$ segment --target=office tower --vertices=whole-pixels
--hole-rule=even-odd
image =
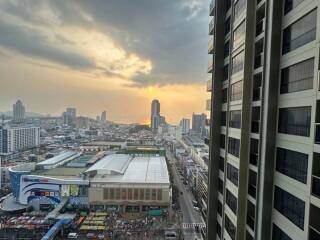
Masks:
[[[152,101],[151,106],[151,128],[153,132],[157,132],[158,127],[160,123],[163,119],[160,119],[160,102],[156,99]]]
[[[201,134],[205,128],[206,122],[206,118],[207,120],[206,114],[194,114],[193,112],[192,119],[192,130],[197,133]]]
[[[0,153],[6,153],[4,154],[10,153],[29,148],[35,147],[39,145],[40,145],[40,129],[39,127],[31,126],[3,126],[1,127],[0,128]]]
[[[107,119],[106,112],[107,111],[103,111],[101,114],[101,122],[105,123]]]
[[[17,123],[20,123],[24,121],[25,115],[25,108],[21,100],[19,100],[14,104],[13,105],[13,121]]]
[[[66,112],[63,112],[62,116],[63,120],[63,123],[66,125],[74,127],[76,124],[76,109],[74,108],[68,107],[66,110]]]
[[[180,126],[182,127],[182,134],[186,134],[189,133],[190,129],[190,119],[183,118],[180,122]]]
[[[70,117],[71,115],[71,117],[74,121],[76,118],[76,108],[74,108],[68,107],[66,110],[67,113]]]
[[[267,240],[290,239],[295,240],[320,239],[320,129],[319,56],[320,28],[319,0],[268,0],[246,1],[216,0],[210,4],[210,16],[214,16],[208,28],[213,40],[210,63],[207,71],[212,74],[212,99],[210,145],[209,187],[207,239],[252,239]]]

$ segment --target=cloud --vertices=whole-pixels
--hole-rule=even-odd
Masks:
[[[144,87],[150,85],[156,85],[160,86],[174,84],[197,83],[201,82],[205,79],[206,71],[207,41],[208,3],[200,0],[164,0],[160,1],[140,0],[133,1],[127,0],[84,1],[72,0],[67,1],[61,0],[50,1],[46,0],[9,0],[0,2],[0,46],[26,56],[51,62],[77,70],[92,72],[100,72],[107,75],[113,75],[131,81],[130,87]]]

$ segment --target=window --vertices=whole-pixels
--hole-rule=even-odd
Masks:
[[[223,71],[223,81],[224,81],[228,80],[229,74],[228,70],[229,72],[229,65],[225,65],[227,66],[224,66]]]
[[[220,147],[224,149],[225,147],[225,135],[224,134],[220,134]]]
[[[230,49],[229,42],[228,40],[224,45],[224,58],[228,57],[229,53],[229,47]]]
[[[305,203],[301,200],[289,193],[276,186],[275,188],[274,205],[275,209],[277,210],[283,215],[287,218],[293,223],[303,230],[304,228]]]
[[[218,190],[223,196],[223,182],[219,177],[218,182]]]
[[[273,224],[273,227],[272,240],[292,240],[289,236],[280,229],[277,225]]]
[[[109,189],[108,188],[104,188],[104,199],[109,199]]]
[[[222,103],[227,103],[228,98],[227,89],[228,88],[226,88],[222,90]]]
[[[283,174],[284,174],[296,180],[306,184],[307,182],[308,160],[308,155],[306,154],[290,150],[281,148],[277,148],[276,169]]]
[[[160,201],[162,200],[162,189],[158,189],[157,192],[157,200]]]
[[[233,50],[237,49],[238,47],[244,43],[245,37],[245,21],[244,21],[234,30],[233,41]]]
[[[140,192],[139,200],[144,200],[145,198],[144,193],[144,189],[141,189],[139,190]]]
[[[156,200],[156,193],[157,193],[156,189],[152,189],[151,192],[151,198],[152,200]]]
[[[231,7],[231,0],[226,0],[226,7],[225,12],[229,12],[228,11]]]
[[[225,35],[228,35],[230,32],[230,16],[225,22]]]
[[[222,112],[221,113],[221,126],[226,126],[226,112],[224,111]]]
[[[239,81],[231,85],[231,89],[230,100],[231,101],[241,100],[242,98],[242,87],[243,81],[241,81],[243,80]]]
[[[115,190],[115,194],[116,200],[120,200],[120,188],[116,188]]]
[[[237,214],[237,199],[227,188],[226,193],[226,202],[227,204],[233,212],[235,214]]]
[[[139,189],[134,189],[134,200],[138,200],[139,198]]]
[[[230,111],[230,114],[229,127],[234,128],[240,128],[241,126],[241,110],[236,110],[234,111]]]
[[[150,189],[146,189],[145,192],[145,200],[150,200]]]
[[[220,201],[218,199],[217,206],[217,211],[222,218],[222,205]]]
[[[228,163],[227,164],[227,177],[231,182],[237,186],[238,186],[238,175],[239,177],[238,169],[232,165]]]
[[[228,153],[229,153],[237,157],[239,157],[240,149],[240,140],[238,139],[234,139],[236,138],[229,137],[228,140]]]
[[[110,188],[110,200],[113,200],[115,197],[115,192],[114,188]]]
[[[122,200],[126,200],[127,198],[126,194],[127,196],[126,189],[122,189],[121,191],[122,193],[121,198]]]
[[[285,54],[302,46],[316,39],[316,26],[317,14],[316,10],[313,10],[313,11],[309,13],[288,27],[283,31],[283,44],[282,53]]]
[[[285,0],[284,11],[285,16],[288,13],[293,9],[298,6],[302,1],[303,3],[303,0]]]
[[[281,76],[281,81],[280,92],[281,94],[300,91],[313,88],[314,66],[314,58],[298,63],[286,68],[282,69]]]
[[[243,51],[237,55],[234,58],[233,56],[232,63],[232,74],[238,73],[239,71],[243,70],[244,66],[244,53]]]
[[[133,189],[128,189],[128,200],[132,200],[133,196],[132,191],[133,193]]]
[[[243,13],[246,7],[246,0],[238,0],[234,5],[234,20],[237,20],[239,16]]]
[[[289,134],[309,137],[310,133],[311,110],[311,107],[294,107],[292,108],[283,108],[279,109],[279,124],[278,129],[279,133]]]
[[[224,171],[224,159],[225,158],[221,157],[219,159],[219,168],[223,173]]]
[[[217,234],[219,237],[220,239],[221,237],[221,227],[219,223],[220,222],[216,222],[216,227],[217,231],[216,229]]]
[[[234,240],[236,235],[236,228],[229,218],[227,217],[229,216],[225,215],[225,228],[227,231],[232,240]]]

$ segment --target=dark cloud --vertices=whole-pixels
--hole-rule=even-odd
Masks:
[[[86,1],[82,0],[67,1],[63,0],[53,1],[21,1],[19,5],[6,4],[3,9],[13,15],[22,16],[25,20],[34,24],[44,25],[49,23],[33,14],[42,3],[58,15],[61,25],[72,25],[100,31],[110,36],[123,48],[128,52],[132,52],[152,61],[153,67],[151,74],[134,76],[132,86],[137,86],[175,84],[181,84],[199,82],[203,82],[206,75],[208,10],[207,2],[200,0],[134,0],[107,0],[103,1],[97,0]],[[44,36],[29,29],[23,29],[18,26],[0,21],[0,45],[18,51],[23,54],[48,59],[73,68],[95,68],[94,63],[88,58],[79,53],[67,52],[49,44]],[[68,39],[56,38],[65,44]],[[106,71],[107,75],[112,74]]]

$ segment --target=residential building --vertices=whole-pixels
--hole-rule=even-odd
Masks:
[[[160,122],[160,102],[156,99],[152,101],[151,106],[151,128],[153,132],[157,132]]]
[[[63,120],[63,123],[66,125],[74,127],[76,124],[76,108],[67,107],[66,112],[63,112],[62,116]]]
[[[217,0],[211,2],[209,33],[213,39],[208,71],[212,75],[210,145],[209,184],[207,226],[207,239],[250,239],[269,240],[290,239],[295,240],[320,239],[320,126],[319,75],[320,15],[318,11],[320,4],[320,0],[259,0],[255,1],[239,0]]]
[[[40,128],[35,126],[4,126],[0,127],[0,153],[5,154],[13,153],[14,152],[25,149],[35,147],[39,145],[40,145]]]
[[[192,128],[193,132],[201,134],[205,131],[206,121],[207,117],[206,114],[197,114],[193,113],[192,118]]]
[[[101,114],[101,121],[102,123],[106,123],[107,119],[107,116],[106,111],[103,111]]]
[[[13,121],[17,123],[20,123],[24,121],[25,115],[25,108],[21,100],[19,100],[14,104],[13,105]]]
[[[186,134],[189,133],[190,129],[190,119],[183,118],[180,122],[180,126],[182,127],[182,134]]]

